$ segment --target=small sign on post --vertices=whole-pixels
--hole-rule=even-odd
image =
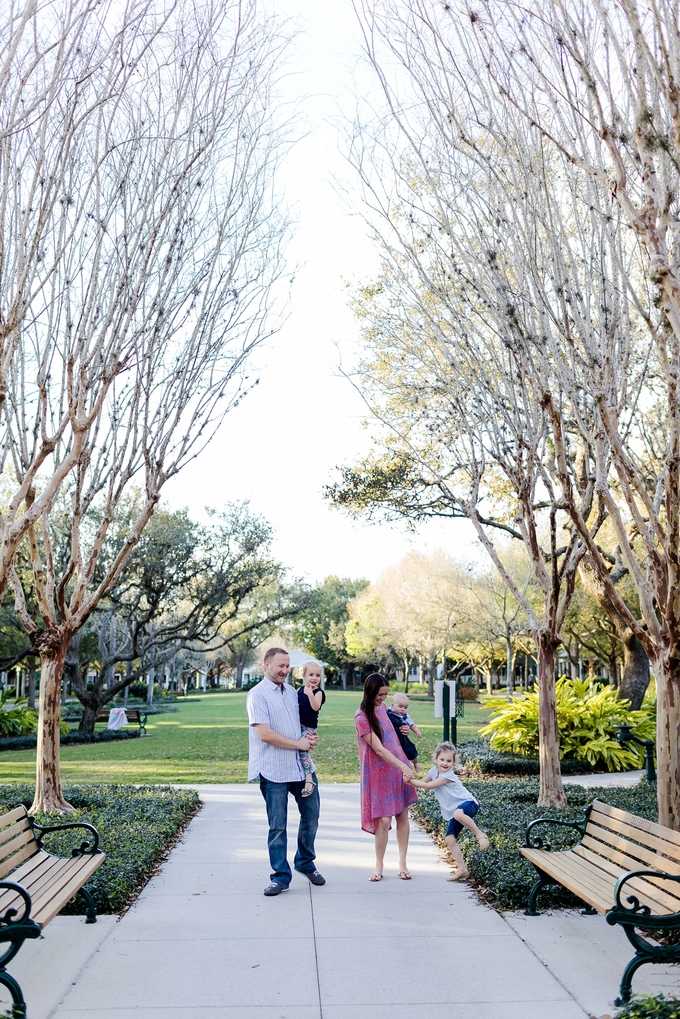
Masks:
[[[451,721],[453,717],[453,742],[456,740],[456,682],[445,680],[436,680],[434,685],[435,691],[434,718],[443,718],[443,740],[448,742],[451,738]]]

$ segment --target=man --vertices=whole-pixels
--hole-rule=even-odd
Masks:
[[[269,648],[264,657],[264,678],[248,693],[247,706],[249,721],[249,762],[248,781],[258,781],[265,801],[269,826],[268,846],[271,868],[271,882],[264,890],[264,896],[275,896],[288,889],[293,874],[287,860],[287,815],[289,794],[294,795],[300,815],[297,850],[294,862],[295,869],[306,876],[314,885],[325,885],[325,880],[315,867],[314,841],[318,825],[320,803],[317,783],[311,795],[302,797],[305,775],[298,752],[312,750],[319,738],[314,734],[302,736],[297,693],[286,681],[290,668],[289,655],[283,648]]]

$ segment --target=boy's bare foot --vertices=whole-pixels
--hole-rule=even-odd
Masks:
[[[314,789],[314,781],[310,778],[306,779],[304,787],[301,793],[302,797],[308,797],[313,793]]]
[[[485,833],[480,832],[477,838],[478,843],[480,851],[485,851],[489,846],[489,840]]]
[[[451,874],[447,879],[448,882],[455,882],[466,879],[470,876],[470,872],[466,869],[467,870],[459,870]]]

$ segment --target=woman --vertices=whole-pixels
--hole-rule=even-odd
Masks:
[[[390,722],[384,702],[390,689],[384,676],[373,674],[366,679],[362,702],[354,717],[359,747],[361,776],[361,829],[375,835],[376,867],[369,880],[376,883],[382,880],[384,858],[392,817],[396,818],[396,834],[399,853],[399,877],[403,880],[411,880],[406,862],[409,834],[408,807],[418,799],[416,790],[404,782],[414,776],[400,744],[396,731]]]

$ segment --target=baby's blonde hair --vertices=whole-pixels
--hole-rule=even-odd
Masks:
[[[304,678],[306,674],[308,668],[312,666],[319,668],[321,672],[323,672],[323,668],[320,662],[313,660],[309,660],[303,665],[302,670],[302,678]]]
[[[409,699],[406,694],[402,692],[397,691],[392,695],[391,702],[393,705],[397,698],[401,698],[405,699],[408,704]]]
[[[450,741],[443,741],[436,746],[433,755],[433,764],[436,764],[438,756],[442,753],[451,753],[453,757],[453,769],[455,770],[461,767],[461,762],[455,746]]]

